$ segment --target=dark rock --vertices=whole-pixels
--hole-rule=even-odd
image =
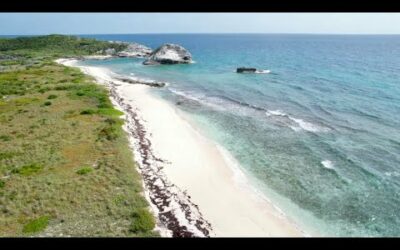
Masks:
[[[237,68],[236,72],[239,73],[254,73],[258,70],[256,68],[252,68],[240,67],[241,68]]]
[[[123,77],[116,77],[117,80],[128,83],[133,84],[141,84],[146,85],[152,87],[163,87],[167,84],[163,82],[143,81],[134,79]]]

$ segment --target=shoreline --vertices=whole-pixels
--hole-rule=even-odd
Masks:
[[[184,116],[182,112],[166,101],[149,93],[150,86],[139,84],[132,84],[113,78],[111,71],[99,67],[75,65],[79,60],[70,58],[55,61],[66,66],[78,67],[85,73],[95,78],[97,82],[105,85],[110,90],[112,103],[125,114],[124,130],[128,133],[130,143],[144,183],[145,194],[158,221],[156,229],[160,231],[161,236],[188,237],[230,237],[234,236],[251,237],[301,237],[308,236],[266,199],[262,199],[251,186],[244,175],[240,170],[236,161],[226,150],[201,134]]]

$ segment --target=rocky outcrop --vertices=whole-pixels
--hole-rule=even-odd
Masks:
[[[116,56],[123,57],[148,57],[152,53],[152,49],[140,44],[136,43],[129,43],[126,49],[116,54],[118,55]]]
[[[241,68],[237,68],[236,72],[239,73],[256,73],[257,71],[257,69],[256,68],[252,68],[240,67]]]
[[[114,44],[123,45],[119,47],[123,47],[122,51],[120,48],[116,50],[115,48],[108,48],[104,50],[97,52],[99,54],[116,57],[147,57],[152,53],[152,49],[141,44],[137,43],[133,43],[117,41],[109,41],[110,44]]]
[[[142,63],[145,65],[168,64],[181,64],[192,63],[192,56],[189,51],[186,50],[186,49],[179,45],[175,44],[164,44],[152,52],[148,59]]]
[[[114,48],[109,48],[104,51],[105,55],[107,55],[111,56],[115,55],[116,51]]]
[[[120,76],[118,76],[114,78],[120,81],[132,84],[141,84],[146,85],[152,87],[163,87],[167,84],[163,82],[149,81],[141,80],[137,79],[133,79]]]

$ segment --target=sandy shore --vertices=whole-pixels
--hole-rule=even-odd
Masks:
[[[83,72],[92,75],[98,82],[108,85],[111,91],[114,104],[126,113],[127,124],[125,128],[130,135],[133,150],[143,176],[147,198],[151,201],[153,210],[158,214],[159,218],[158,226],[164,236],[232,236],[255,237],[261,236],[296,237],[306,236],[296,225],[281,213],[267,200],[263,199],[250,188],[245,177],[237,167],[237,162],[222,148],[199,133],[186,119],[184,114],[172,105],[150,93],[150,87],[139,84],[130,84],[115,80],[105,68],[80,66]],[[59,59],[58,62],[68,66],[76,66],[76,60],[70,59]]]

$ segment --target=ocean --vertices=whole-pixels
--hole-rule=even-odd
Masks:
[[[106,67],[119,74],[169,82],[168,86],[161,89],[151,89],[153,93],[170,102],[186,113],[202,132],[229,151],[240,162],[240,167],[255,187],[305,230],[324,236],[400,236],[400,36],[348,35],[225,34],[176,34],[138,35],[81,35],[106,40],[133,41],[155,48],[165,43],[177,43],[188,49],[192,54],[195,63],[186,65],[143,66],[143,59],[125,58],[83,61],[88,65]],[[271,72],[262,74],[235,74],[236,67],[253,67]]]

